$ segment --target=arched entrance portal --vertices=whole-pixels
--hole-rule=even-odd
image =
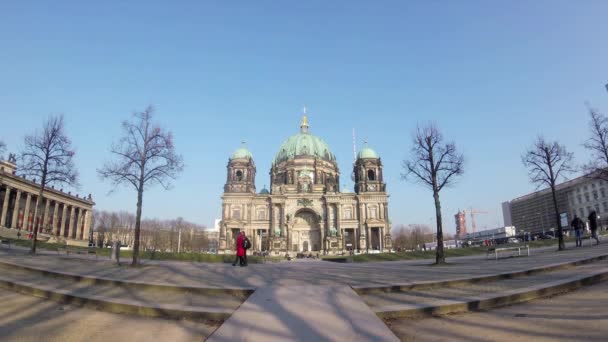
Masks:
[[[294,224],[292,234],[292,251],[305,252],[320,251],[321,242],[319,217],[313,210],[305,209],[297,212],[294,218]]]

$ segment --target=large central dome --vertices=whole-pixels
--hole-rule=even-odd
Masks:
[[[282,162],[295,159],[299,157],[318,158],[335,164],[336,160],[329,147],[322,139],[308,132],[308,125],[306,116],[304,116],[301,125],[301,129],[300,133],[289,137],[281,146],[275,158],[274,163],[276,165]]]

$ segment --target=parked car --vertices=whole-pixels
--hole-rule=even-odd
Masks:
[[[512,237],[510,238],[508,238],[508,243],[518,243],[520,242],[519,239]]]

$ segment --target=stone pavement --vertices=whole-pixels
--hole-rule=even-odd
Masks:
[[[90,342],[125,341],[134,342],[165,341],[177,342],[202,341],[208,336],[219,326],[219,322],[198,322],[183,320],[170,320],[109,313],[56,302],[0,289],[0,341],[41,342]]]
[[[32,257],[20,249],[0,248],[0,260],[42,269],[130,282],[140,282],[181,286],[220,287],[253,287],[258,288],[210,338],[216,341],[274,340],[355,340],[359,341],[392,340],[397,339],[374,313],[349,286],[403,285],[424,281],[440,281],[469,277],[484,276],[554,265],[608,254],[608,243],[595,247],[573,248],[557,253],[554,247],[532,250],[530,257],[507,258],[498,260],[488,259],[483,255],[448,259],[449,266],[431,266],[432,260],[400,261],[359,264],[340,264],[322,261],[290,262],[251,265],[245,268],[233,267],[229,264],[207,264],[160,261],[146,261],[142,267],[117,266],[106,260],[97,260],[80,257],[67,257],[47,252]]]
[[[396,337],[378,317],[369,308],[353,290],[346,286],[324,286],[305,285],[286,287],[267,287],[257,290],[208,340],[215,342],[250,341],[399,341]]]
[[[321,261],[297,262],[284,262],[268,264],[251,264],[247,267],[233,267],[229,264],[222,264],[161,261],[144,261],[143,266],[136,268],[115,265],[106,259],[58,256],[55,252],[46,252],[40,255],[30,256],[25,250],[0,247],[0,259],[19,264],[60,272],[129,281],[184,286],[219,287],[251,287],[260,288],[269,286],[325,285],[370,286],[405,284],[423,281],[435,281],[458,278],[480,276],[533,268],[595,256],[608,254],[608,242],[598,246],[578,248],[571,247],[565,251],[557,253],[554,247],[539,249],[532,249],[530,257],[509,258],[496,260],[488,259],[483,255],[453,258],[448,258],[449,266],[431,266],[432,260],[399,261],[343,264]]]
[[[402,341],[414,341],[423,342],[430,341],[473,342],[489,341],[500,342],[543,342],[547,341],[558,342],[588,341],[593,342],[603,342],[608,340],[608,312],[606,308],[608,301],[608,282],[603,282],[567,294],[487,311],[418,319],[397,319],[384,321]]]
[[[360,295],[374,312],[384,312],[401,311],[401,316],[407,316],[408,311],[415,316],[422,312],[418,309],[453,305],[458,303],[475,301],[486,298],[492,298],[509,294],[531,291],[539,286],[546,292],[549,285],[591,277],[597,274],[608,274],[608,260],[604,259],[572,267],[559,269],[553,271],[541,272],[535,274],[491,281],[455,285],[443,287],[426,288],[395,292],[374,292]]]

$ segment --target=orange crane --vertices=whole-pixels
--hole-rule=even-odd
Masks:
[[[486,211],[476,210],[471,207],[470,207],[468,212],[469,212],[471,219],[472,231],[473,233],[476,232],[475,214],[487,214],[488,212]],[[463,211],[465,211],[464,209]]]

